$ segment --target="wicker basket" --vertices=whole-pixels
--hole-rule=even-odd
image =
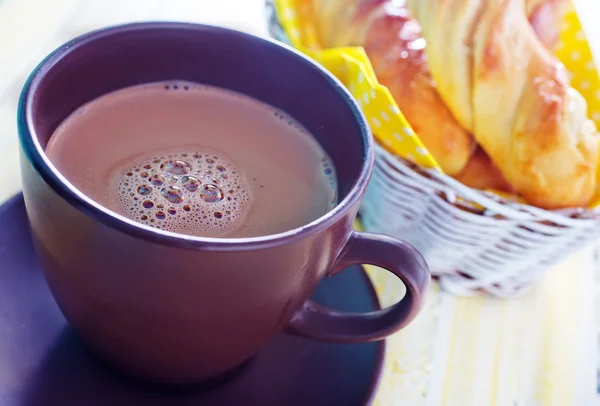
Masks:
[[[502,199],[494,194],[471,189],[436,170],[425,168],[389,152],[390,148],[377,145],[375,167],[361,210],[363,227],[367,231],[387,234],[403,239],[415,246],[425,257],[442,288],[456,295],[465,296],[486,293],[505,299],[525,292],[542,276],[544,270],[576,251],[593,242],[600,236],[600,212],[593,210],[581,210],[548,211]],[[289,44],[293,43],[284,29],[273,1],[269,0],[266,5],[270,36]]]
[[[600,236],[600,224],[591,211],[552,212],[500,200],[496,196],[471,189],[449,177],[436,171],[422,169],[391,154],[382,147],[377,147],[375,169],[361,209],[363,225],[366,230],[393,235],[403,239],[414,245],[424,255],[443,288],[457,295],[470,295],[484,291],[499,297],[509,297],[525,291],[539,278],[545,269]]]

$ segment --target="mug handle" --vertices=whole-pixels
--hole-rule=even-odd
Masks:
[[[401,279],[406,286],[406,295],[401,301],[385,309],[364,313],[356,313],[337,311],[308,300],[293,316],[286,331],[299,336],[325,341],[345,343],[367,342],[380,340],[398,331],[410,323],[423,306],[427,290],[431,279],[429,269],[424,259],[418,251],[406,242],[381,234],[364,233],[353,231],[347,243],[328,276],[334,275],[350,265],[359,264],[369,264],[384,268]]]

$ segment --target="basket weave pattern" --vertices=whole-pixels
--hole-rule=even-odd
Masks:
[[[525,292],[541,275],[544,270],[600,236],[599,222],[589,211],[551,212],[519,204],[506,202],[487,194],[469,188],[447,176],[435,171],[418,168],[377,146],[374,172],[361,209],[364,228],[369,231],[388,234],[405,240],[415,246],[425,257],[432,271],[444,289],[461,296],[472,295],[483,292],[505,298]]]

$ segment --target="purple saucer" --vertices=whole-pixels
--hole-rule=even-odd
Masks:
[[[272,406],[365,405],[371,402],[381,373],[384,350],[384,342],[361,344],[331,344],[280,334],[273,339],[239,371],[224,382],[211,388],[191,388],[175,391],[146,386],[126,380],[90,355],[67,325],[48,290],[33,253],[22,196],[18,195],[0,207],[0,406],[146,406],[251,405]],[[321,283],[313,298],[320,303],[343,310],[364,312],[380,309],[372,286],[360,266],[355,267]]]

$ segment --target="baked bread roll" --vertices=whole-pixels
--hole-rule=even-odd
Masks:
[[[560,31],[560,24],[570,3],[569,0],[526,0],[526,10],[530,23],[536,34],[545,47],[550,50],[554,50],[558,43]],[[466,185],[478,189],[492,189],[508,193],[516,193],[516,190],[504,178],[499,170],[483,150],[479,147],[464,169],[458,174],[454,176],[457,180]]]
[[[598,142],[595,125],[587,117],[587,105],[582,96],[569,86],[569,77],[564,67],[548,50],[536,35],[526,15],[526,3],[522,0],[408,0],[420,22],[427,45],[430,70],[438,85],[437,90],[463,127],[470,131],[510,184],[531,204],[548,209],[588,205],[597,188]],[[452,64],[447,61],[449,47],[454,53]],[[469,35],[463,36],[467,26]]]
[[[554,46],[558,37],[558,24],[567,0],[407,0],[420,25],[394,0],[312,0],[312,5],[321,41],[325,47],[364,45],[380,82],[387,86],[408,120],[445,171],[470,186],[505,190],[513,188],[532,204],[546,209],[587,205],[595,191],[598,149],[595,125],[586,118],[586,102],[569,84],[565,70],[547,49]],[[473,154],[474,145],[471,133],[482,149]],[[426,56],[419,26],[423,26],[423,36],[427,43]]]
[[[456,120],[437,92],[427,65],[425,50],[425,43],[420,32],[420,26],[411,16],[406,8],[394,6],[387,0],[361,1],[329,0],[313,0],[312,5],[321,44],[326,47],[347,46],[363,46],[370,59],[379,82],[388,88],[406,118],[425,146],[436,159],[444,172],[450,175],[456,175],[464,169],[476,146],[472,137]]]
[[[406,8],[385,0],[342,1],[338,0],[315,0],[311,3],[322,46],[329,47],[355,45],[363,46],[370,58],[379,81],[389,89],[405,116],[424,144],[439,163],[444,172],[455,177],[468,186],[483,189],[513,190],[482,149],[473,155],[475,145],[470,136],[457,122],[439,96],[429,71],[419,24],[410,15]],[[548,33],[545,37],[552,38],[557,30],[554,26],[556,7],[545,7],[547,3],[566,0],[530,0],[530,9],[538,28]],[[555,40],[549,40],[548,45],[553,45]],[[473,162],[469,164],[472,155]]]

